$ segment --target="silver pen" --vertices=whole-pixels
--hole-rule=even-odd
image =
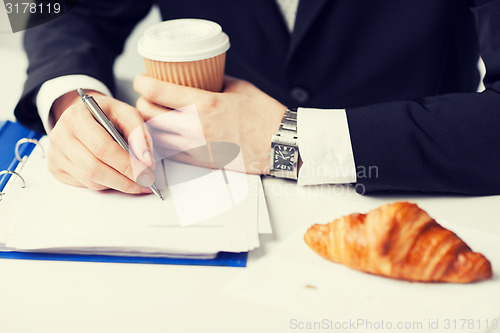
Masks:
[[[130,148],[127,143],[119,133],[113,124],[106,115],[94,99],[93,97],[88,95],[83,89],[79,88],[77,91],[85,105],[99,124],[111,135],[116,142],[134,158],[138,159],[137,158],[133,151]],[[163,196],[154,183],[149,187],[161,200],[164,200]]]

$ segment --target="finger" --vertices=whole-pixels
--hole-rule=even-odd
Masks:
[[[56,157],[53,152],[49,153],[48,160],[48,168],[51,174],[58,180],[66,184],[79,187],[86,187],[82,183],[76,180],[71,174],[67,172],[68,168],[68,162],[65,157],[60,154]]]
[[[154,168],[153,149],[153,142],[149,133],[144,124],[142,116],[137,109],[125,103],[116,100],[112,98],[103,96],[99,98],[99,102],[103,110],[114,125],[120,129],[128,140],[128,144],[138,159],[146,165]]]
[[[99,160],[89,151],[82,150],[79,154],[72,154],[74,155],[69,157],[76,167],[76,171],[73,173],[77,179],[83,183],[86,186],[90,188],[95,188],[94,183],[109,188],[117,190],[121,192],[134,194],[141,193],[144,188]]]
[[[176,134],[188,138],[195,144],[200,145],[204,145],[206,142],[200,118],[195,107],[193,105],[164,113],[163,108],[158,108],[155,104],[151,103],[143,98],[140,98],[137,103],[141,113],[147,114],[151,117],[146,123],[149,132],[156,146],[169,144],[165,142],[165,136],[169,134]]]
[[[142,193],[142,186],[138,185],[132,180],[100,160],[80,141],[74,137],[68,137],[62,145],[62,149],[73,166],[65,166],[68,170],[78,181],[87,187],[94,189],[103,189],[99,186],[115,189],[122,192],[129,193]]]
[[[143,74],[139,74],[134,80],[134,90],[149,101],[169,108],[176,109],[203,101],[210,101],[212,95],[216,94],[200,89],[182,86],[175,84],[155,79],[147,76]]]
[[[71,176],[69,173],[63,172],[60,174],[58,179],[62,182],[66,184],[74,186],[87,188],[96,191],[100,191],[107,190],[110,188],[96,183],[85,178],[84,175],[75,170]]]
[[[142,116],[144,121],[147,122],[158,117],[163,116],[170,114],[173,109],[167,108],[157,104],[152,103],[142,96],[136,101],[136,107]],[[173,115],[169,117],[174,117]]]
[[[149,183],[148,178],[153,179],[153,175],[147,168],[147,166],[129,155],[119,144],[115,142],[102,126],[97,123],[89,113],[84,111],[80,111],[82,120],[81,124],[85,124],[85,126],[75,126],[74,130],[74,134],[83,145],[98,159],[105,164],[111,167],[119,173],[126,176],[133,181],[137,181],[144,186],[150,186],[153,182]],[[145,174],[149,172],[149,177]],[[62,151],[67,151],[68,148]]]
[[[136,108],[142,116],[144,121],[146,122],[154,118],[165,114],[171,111],[176,110],[153,103],[148,100],[141,95],[136,102]]]
[[[67,184],[68,185],[79,187],[88,187],[83,185],[82,183],[77,180],[72,176],[68,173],[61,171],[57,176],[56,178],[63,183]]]
[[[50,145],[49,152],[49,171],[53,174],[55,178],[64,183],[70,185],[80,187],[84,187],[89,188],[95,190],[104,190],[109,188],[93,182],[86,179],[69,159],[65,156],[63,152],[53,148],[57,147],[57,143],[55,143]]]
[[[187,137],[175,134],[164,132],[158,135],[155,135],[155,139],[157,143],[156,148],[157,146],[156,152],[160,152],[166,149],[176,151],[176,152],[189,150],[189,149],[200,145],[193,144],[189,138]],[[168,156],[160,156],[163,158]]]
[[[155,152],[157,159],[161,159],[170,156],[172,151],[175,153],[182,151],[190,151],[206,145],[207,143],[203,137],[201,139],[197,136],[181,135],[162,131],[157,134],[153,130],[152,132],[155,139]]]
[[[182,116],[173,118],[160,116],[148,122],[147,125],[149,131],[156,145],[164,143],[164,135],[173,134],[183,136],[195,140],[195,139],[202,144],[205,142],[201,125],[197,120],[193,121],[188,117]],[[172,120],[176,118],[177,122]]]

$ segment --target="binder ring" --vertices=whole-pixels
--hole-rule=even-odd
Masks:
[[[22,144],[27,143],[32,143],[40,147],[42,151],[42,157],[45,157],[45,152],[43,148],[44,147],[40,145],[38,140],[37,139],[29,138],[23,138],[19,140],[18,140],[15,147],[15,154],[16,158],[20,163],[22,160],[22,159],[19,153],[19,148]]]
[[[0,176],[5,174],[9,174],[14,175],[20,178],[22,182],[22,188],[24,188],[26,187],[26,183],[23,177],[18,173],[14,171],[10,170],[2,170],[4,171],[0,171]],[[0,196],[4,194],[3,192]]]

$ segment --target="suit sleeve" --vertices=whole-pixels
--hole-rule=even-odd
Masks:
[[[42,133],[44,129],[36,108],[36,94],[44,82],[60,76],[76,74],[84,74],[98,79],[113,91],[114,87],[113,68],[114,60],[122,52],[124,43],[134,26],[147,14],[151,7],[151,1],[115,1],[82,0],[68,12],[54,20],[27,30],[24,37],[24,46],[29,59],[28,76],[22,96],[15,110],[15,114],[19,122]]]
[[[483,1],[471,9],[475,15],[480,52],[486,66],[486,75],[484,81],[486,90],[480,93],[442,95],[409,101],[401,101],[350,109],[346,110],[357,174],[356,190],[361,193],[388,191],[408,191],[441,192],[480,195],[500,194],[500,19],[500,1]]]

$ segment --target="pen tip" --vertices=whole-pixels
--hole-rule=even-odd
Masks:
[[[82,88],[78,88],[77,91],[80,96],[82,99],[87,95],[83,89]]]
[[[155,185],[154,184],[149,187],[152,191],[155,194],[163,201],[164,199],[161,193]]]

